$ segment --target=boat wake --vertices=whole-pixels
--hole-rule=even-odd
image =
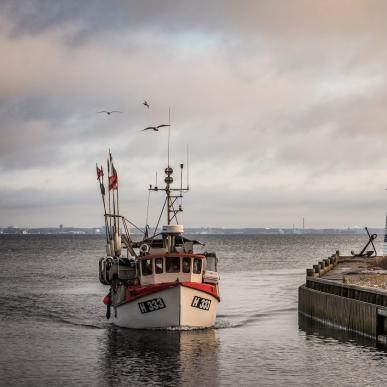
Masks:
[[[297,311],[297,307],[290,307],[288,308],[284,308],[266,311],[259,312],[248,316],[224,315],[218,315],[218,318],[215,324],[215,329],[237,328],[246,326],[265,319],[270,318],[277,315],[284,314]],[[240,320],[238,321],[230,321],[232,320]]]
[[[107,325],[107,323],[99,325],[90,323],[86,323],[84,322],[71,320],[63,318],[63,317],[52,315],[53,316],[48,316],[50,321],[61,323],[84,328],[91,329],[105,329]]]
[[[18,321],[20,319],[31,319],[40,322],[51,322],[65,324],[92,329],[105,329],[108,323],[101,321],[101,323],[95,321],[99,319],[91,317],[92,322],[81,320],[76,317],[78,313],[68,305],[62,304],[59,308],[57,304],[51,303],[39,296],[35,297],[24,294],[7,297],[0,297],[0,308],[9,312],[0,314],[0,320],[5,320],[10,319]]]

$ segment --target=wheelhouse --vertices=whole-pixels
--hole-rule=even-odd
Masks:
[[[196,282],[201,283],[203,280],[203,274],[205,262],[205,256],[198,254],[190,254],[168,253],[169,254],[157,255],[147,255],[139,257],[140,281],[142,285],[147,285],[172,282],[178,281],[181,282]]]

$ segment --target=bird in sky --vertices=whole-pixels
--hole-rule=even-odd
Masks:
[[[155,126],[151,126],[144,129],[141,131],[151,130],[155,131],[159,131],[159,128],[171,126],[168,124],[160,124],[162,125]]]
[[[111,115],[113,113],[122,113],[122,112],[117,110],[109,111],[104,110],[102,111],[97,112],[97,114],[102,113],[106,113],[107,115]]]
[[[149,109],[150,107],[149,103],[145,100],[144,99],[143,105]]]

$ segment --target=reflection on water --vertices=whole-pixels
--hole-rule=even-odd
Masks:
[[[207,384],[216,387],[218,378],[218,352],[219,344],[216,331],[211,329],[205,330],[180,331],[176,330],[167,331],[163,330],[156,331],[129,330],[111,326],[103,340],[101,359],[101,383],[109,386],[130,384],[131,385],[152,385],[156,386],[177,385],[191,386]]]
[[[343,329],[337,328],[306,317],[299,312],[298,317],[299,329],[306,333],[306,340],[311,340],[309,339],[325,341],[333,339],[341,343],[349,343],[363,347],[377,349],[379,354],[384,352],[387,358],[387,346],[383,345],[368,337],[352,332],[347,331]]]

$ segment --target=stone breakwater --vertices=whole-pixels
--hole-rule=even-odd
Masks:
[[[320,261],[311,268],[306,270],[306,283],[299,287],[299,313],[304,316],[333,326],[370,337],[383,343],[387,343],[387,257],[366,257],[343,256],[338,251],[331,256]]]

